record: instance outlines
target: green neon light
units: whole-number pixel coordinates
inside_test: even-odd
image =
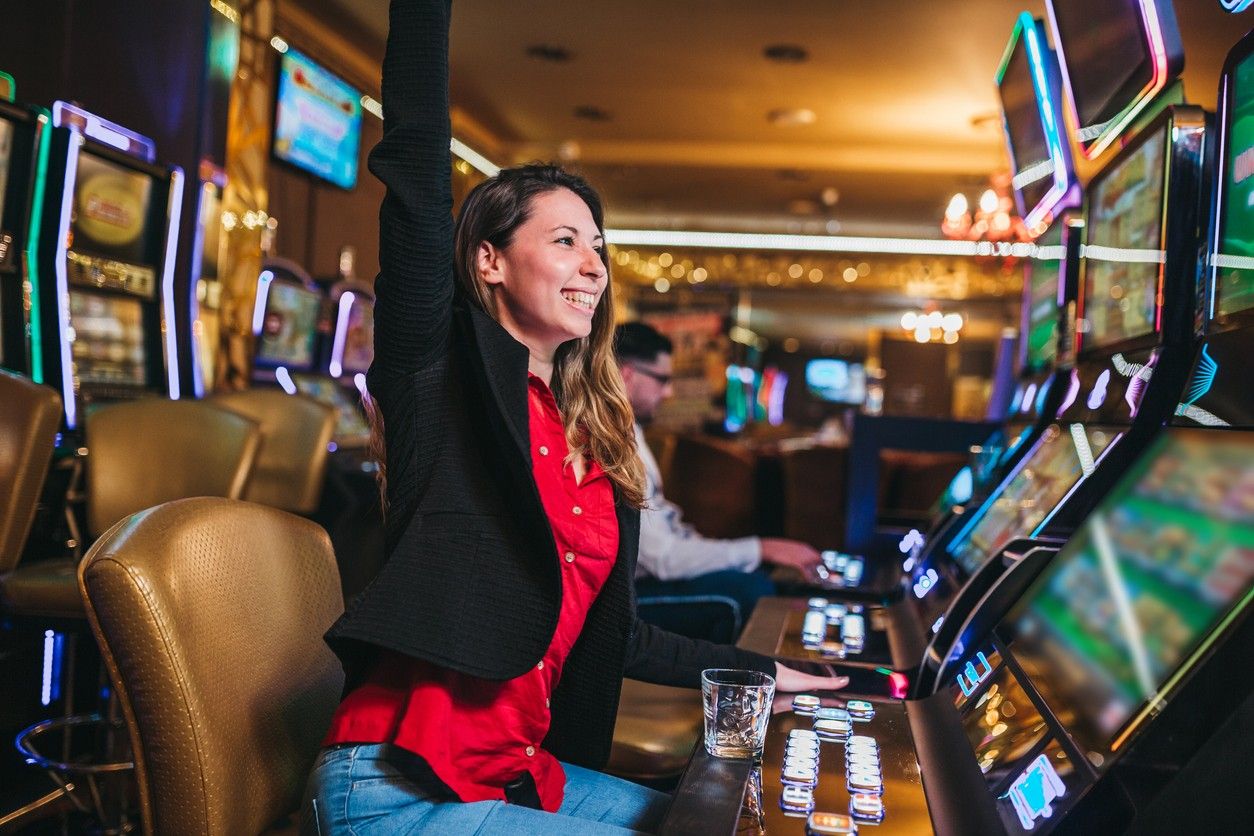
[[[894,672],[890,669],[883,667],[876,667],[874,670],[878,673],[886,676],[890,676]]]
[[[0,70],[0,81],[5,83],[4,93],[7,101],[13,102],[16,95],[16,82],[13,76]]]
[[[36,158],[35,176],[30,209],[30,218],[25,255],[30,292],[31,377],[37,383],[44,383],[41,308],[38,247],[42,223],[51,133],[51,118],[46,110],[40,109],[38,113],[39,133],[39,142]]]

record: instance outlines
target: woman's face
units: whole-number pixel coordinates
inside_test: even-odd
[[[498,315],[503,326],[533,352],[549,358],[562,343],[589,335],[594,314],[608,283],[607,271],[599,256],[605,242],[586,204],[573,191],[561,188],[535,196],[531,201],[528,219],[516,229],[511,243],[501,250],[486,242],[480,245],[477,265],[483,279],[494,287]]]

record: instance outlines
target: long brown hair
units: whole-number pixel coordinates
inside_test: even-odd
[[[622,499],[637,509],[643,505],[644,469],[636,451],[632,412],[613,353],[614,321],[608,248],[599,253],[607,274],[607,286],[596,307],[589,336],[562,344],[555,355],[552,388],[562,414],[566,438],[571,457],[579,453],[597,462],[616,486]],[[535,164],[500,170],[500,174],[477,185],[468,195],[457,220],[454,233],[454,269],[464,296],[499,321],[496,299],[490,286],[483,281],[476,268],[477,251],[485,240],[500,249],[508,247],[517,229],[528,219],[532,200],[541,194],[564,188],[570,190],[587,205],[599,231],[604,229],[602,204],[597,193],[585,180],[554,165]]]

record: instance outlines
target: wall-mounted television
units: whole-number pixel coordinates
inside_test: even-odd
[[[362,113],[360,92],[298,51],[290,48],[281,55],[279,64],[273,150],[276,157],[344,189],[353,189],[357,179]]]
[[[856,405],[864,403],[866,395],[866,381],[864,368],[861,364],[833,358],[817,358],[809,361],[806,366],[805,377],[807,391],[815,398],[825,402]]]

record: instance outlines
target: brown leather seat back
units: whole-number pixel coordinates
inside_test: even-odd
[[[61,399],[53,389],[7,371],[0,370],[0,576],[16,566],[29,532],[52,454],[61,411]]]
[[[136,514],[114,527],[93,546],[79,567],[79,587],[130,730],[146,833],[255,834],[296,808],[342,688],[342,669],[321,636],[343,609],[335,561],[328,535],[313,522],[261,505],[217,498],[174,501]]]
[[[784,536],[812,544],[819,549],[844,549],[848,471],[848,449],[828,446],[816,446],[789,450],[781,454],[784,488]]]
[[[95,537],[129,514],[170,500],[197,496],[242,497],[260,446],[261,432],[256,423],[239,415],[198,401],[175,401],[151,398],[102,407],[89,415],[85,424],[89,454],[87,473],[89,534]]]
[[[336,414],[332,408],[302,395],[289,395],[278,389],[253,389],[214,396],[210,404],[245,416],[260,425],[262,442],[252,476],[242,498],[301,514],[310,514],[317,510],[328,460],[328,446],[335,428]]]
[[[691,523],[700,534],[714,538],[731,538],[755,534],[754,456],[733,443],[701,436],[681,435],[676,440],[669,481],[663,485],[665,497],[681,508],[686,522]]]

